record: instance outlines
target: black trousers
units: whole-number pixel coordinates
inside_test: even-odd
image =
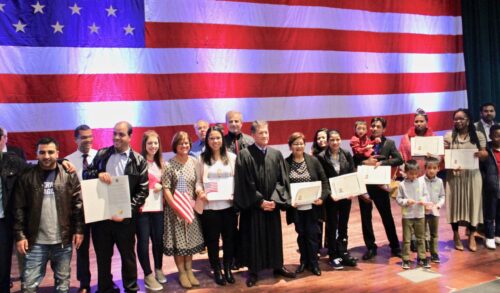
[[[76,264],[77,262],[77,280],[80,281],[80,288],[90,288],[91,275],[89,263],[89,251],[91,232],[91,225],[87,223],[84,227],[84,238],[81,244],[79,249],[77,249],[76,253],[77,259]]]
[[[325,232],[329,233],[326,235],[328,244],[328,253],[330,257],[340,257],[347,252],[348,234],[348,225],[352,201],[346,199],[335,202],[329,197],[328,197],[325,204],[326,208],[326,228]]]
[[[12,225],[3,218],[0,221],[0,292],[10,292],[10,281],[11,265],[13,244]]]
[[[315,213],[312,209],[303,211],[297,210],[295,221],[295,230],[298,234],[297,241],[300,253],[300,263],[302,263],[312,267],[318,267],[318,254],[320,243],[318,240],[320,231],[319,230],[318,221]]]
[[[485,230],[485,234],[486,238],[491,239],[495,237],[500,237],[500,199],[498,199],[496,194],[487,194],[483,191],[483,214]]]
[[[388,192],[375,185],[367,185],[367,190],[373,203],[367,203],[361,199],[359,201],[362,224],[362,231],[365,244],[368,249],[375,249],[378,247],[375,243],[375,237],[372,224],[372,215],[373,205],[374,203],[382,219],[383,225],[392,250],[400,250],[399,240],[397,235],[394,221],[391,210],[390,198]]]
[[[221,210],[204,210],[201,216],[201,220],[205,245],[206,245],[210,264],[213,269],[220,269],[219,250],[219,240],[222,235],[223,247],[223,264],[231,265],[233,260],[235,248],[235,236],[237,221],[237,217],[233,207]]]
[[[95,250],[98,268],[98,289],[99,293],[104,293],[113,292],[113,284],[111,270],[111,264],[113,253],[115,243],[120,253],[122,264],[122,272],[123,286],[126,292],[137,292],[139,288],[137,284],[137,269],[135,249],[135,243],[136,221],[135,217],[130,219],[126,219],[122,222],[115,222],[108,220],[95,223],[92,226],[93,245]]]

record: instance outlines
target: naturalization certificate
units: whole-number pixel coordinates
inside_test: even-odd
[[[208,201],[227,200],[233,200],[234,192],[234,177],[227,177],[225,178],[208,178],[204,184],[204,188]]]
[[[446,149],[445,152],[445,168],[448,169],[479,169],[479,163],[478,159],[474,154],[479,150],[475,149]]]
[[[362,194],[367,193],[366,185],[363,179],[362,175],[357,172],[351,173],[335,177],[329,179],[331,190],[331,195],[332,199],[337,200],[343,199],[352,196],[356,196]]]
[[[96,222],[110,219],[114,216],[125,218],[131,218],[131,206],[129,185],[128,176],[123,176],[112,177],[112,183],[108,185],[98,179],[84,180],[81,182],[82,196],[84,210],[85,222],[88,223]]]
[[[321,189],[321,181],[315,181],[311,182],[291,183],[290,187],[292,202],[292,206],[296,206],[312,204],[316,199],[320,198],[322,190]]]
[[[156,212],[163,211],[163,194],[162,190],[155,192],[154,189],[149,189],[149,194],[145,201],[145,202],[142,208],[142,212]]]
[[[429,136],[427,137],[418,136],[411,138],[411,156],[427,156],[428,154],[437,155],[444,155],[444,141],[443,136]]]
[[[358,172],[362,177],[363,181],[367,184],[377,184],[375,185],[389,184],[391,180],[391,166],[377,166],[379,167],[372,166],[362,165],[358,167]]]

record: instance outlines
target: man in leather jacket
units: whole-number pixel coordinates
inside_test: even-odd
[[[13,223],[12,212],[12,205],[14,194],[13,194],[15,183],[20,175],[27,166],[27,163],[17,155],[9,152],[3,153],[0,150],[0,292],[10,292],[10,281],[11,265],[13,241],[12,227]],[[0,136],[2,130],[0,128]]]
[[[126,292],[138,292],[137,277],[137,269],[135,249],[136,215],[139,209],[144,203],[146,198],[149,194],[148,183],[147,161],[138,153],[131,149],[130,144],[132,132],[132,127],[129,122],[121,121],[114,126],[113,135],[113,145],[99,150],[91,164],[83,173],[83,179],[99,178],[102,182],[110,184],[112,176],[128,175],[129,182],[132,217],[125,219],[115,215],[111,220],[106,220],[94,223],[92,227],[93,243],[97,258],[98,272],[98,289],[99,293],[120,292],[113,288],[111,269],[111,261],[115,242],[120,252],[122,263],[122,272],[123,286]]]
[[[49,260],[54,271],[55,289],[59,292],[68,292],[70,285],[70,265],[73,243],[77,249],[83,239],[83,219],[80,183],[75,173],[68,174],[62,165],[57,162],[58,156],[58,143],[52,138],[46,137],[39,140],[37,144],[37,154],[38,164],[26,170],[19,178],[16,185],[13,201],[14,209],[14,231],[16,239],[16,246],[19,253],[25,255],[23,274],[22,280],[24,292],[36,292],[38,286],[45,273],[45,267]]]

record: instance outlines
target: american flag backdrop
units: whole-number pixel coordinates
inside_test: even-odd
[[[61,157],[74,151],[73,129],[84,122],[94,128],[95,144],[97,148],[111,144],[111,129],[117,121],[126,120],[134,125],[133,145],[138,151],[142,134],[147,128],[159,131],[166,152],[175,131],[186,130],[194,137],[193,123],[199,119],[223,123],[225,112],[232,109],[242,111],[245,121],[264,119],[270,121],[271,145],[283,145],[292,131],[303,131],[309,140],[319,127],[337,128],[346,140],[353,134],[354,121],[380,115],[388,119],[387,136],[404,134],[412,122],[414,111],[419,107],[429,112],[430,124],[437,131],[451,128],[451,111],[467,105],[459,0],[111,0],[0,0],[0,124],[9,131],[9,144],[20,146],[34,159],[34,144],[40,136],[50,135],[61,141]]]

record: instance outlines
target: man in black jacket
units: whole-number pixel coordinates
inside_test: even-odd
[[[37,144],[37,154],[38,164],[24,172],[17,181],[14,199],[14,231],[16,239],[16,246],[19,253],[25,255],[23,274],[22,280],[23,284],[23,292],[35,292],[45,273],[46,266],[49,259],[54,272],[55,288],[57,292],[69,292],[70,282],[70,264],[72,252],[72,243],[78,249],[83,239],[83,219],[80,183],[75,173],[70,174],[65,171],[62,165],[57,162],[58,156],[58,143],[52,138],[46,137],[39,140]]]
[[[12,202],[14,186],[18,178],[27,165],[25,161],[13,153],[4,153],[0,151],[0,292],[9,292],[10,288],[10,281],[11,265],[13,241],[12,228],[13,223],[12,214]],[[0,127],[0,136],[3,136],[3,131]]]
[[[113,135],[113,145],[99,150],[92,163],[83,174],[84,179],[99,178],[102,182],[110,184],[112,176],[128,175],[131,201],[132,218],[125,219],[114,215],[111,220],[106,220],[94,223],[92,227],[93,242],[98,264],[98,289],[100,293],[119,292],[119,290],[113,288],[111,269],[111,260],[113,253],[113,247],[115,243],[120,251],[122,263],[122,273],[123,285],[126,292],[138,292],[137,277],[137,269],[135,249],[136,215],[139,209],[143,205],[148,194],[148,181],[147,162],[140,154],[131,149],[130,144],[132,132],[132,127],[129,122],[121,121],[114,126]]]
[[[363,260],[368,260],[377,255],[377,246],[375,242],[375,237],[372,224],[372,217],[373,203],[379,211],[387,237],[390,243],[391,252],[393,256],[401,257],[401,251],[393,217],[392,214],[389,193],[378,185],[367,185],[367,189],[371,202],[367,202],[363,198],[359,198],[359,202],[361,215],[363,236],[367,251],[363,256]],[[402,157],[396,148],[394,141],[386,138],[384,134],[387,122],[383,117],[374,117],[371,121],[371,139],[380,138],[381,142],[375,145],[373,155],[359,163],[359,159],[355,161],[355,165],[388,166],[396,167],[403,163]]]

